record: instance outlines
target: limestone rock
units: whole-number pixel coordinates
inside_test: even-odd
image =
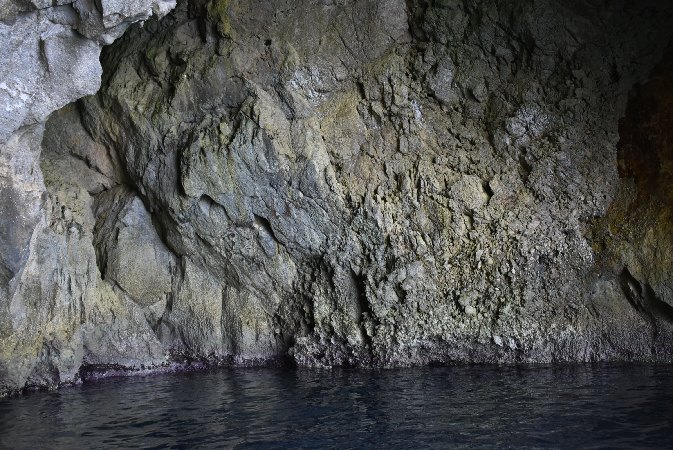
[[[71,183],[63,190],[61,180],[70,178],[62,159],[52,158],[44,165],[61,164],[60,170],[51,170],[57,184],[52,190],[46,187],[39,161],[45,121],[52,112],[83,96],[96,93],[100,85],[102,72],[99,58],[102,45],[114,41],[131,23],[148,19],[151,15],[164,16],[175,3],[171,1],[139,1],[131,2],[58,1],[54,2],[3,0],[0,4],[0,165],[0,381],[0,394],[31,384],[42,386],[75,380],[82,362],[82,325],[85,299],[91,294],[97,274],[89,227],[92,223],[89,194],[81,185]],[[113,186],[105,179],[111,174],[93,174],[100,189]]]
[[[668,46],[673,6],[651,1],[609,5],[580,1],[498,2],[494,0],[426,2],[391,0],[343,2],[272,0],[193,0],[180,2],[166,18],[135,25],[102,54],[103,86],[97,94],[59,111],[48,121],[40,158],[41,123],[51,110],[97,89],[98,66],[80,67],[80,78],[42,103],[34,101],[39,92],[57,91],[63,78],[25,62],[36,83],[23,90],[8,82],[4,89],[6,104],[18,112],[0,117],[8,140],[0,155],[0,211],[12,226],[0,229],[0,390],[77,381],[79,370],[140,370],[196,360],[216,364],[260,364],[289,356],[299,366],[392,366],[460,362],[529,362],[673,359],[672,286],[668,261],[654,250],[669,241],[668,229],[643,226],[626,206],[648,189],[633,152],[618,151],[619,125],[633,85],[644,83]],[[108,1],[91,17],[86,1],[7,15],[6,23],[49,23],[37,61],[59,74],[77,61],[85,61],[132,20],[144,20],[152,9],[162,16],[168,4]],[[30,30],[15,34],[6,24],[1,39],[38,42]],[[657,217],[657,201],[646,201],[642,217]],[[655,182],[658,196],[665,191],[666,171],[661,169]],[[628,175],[617,164],[617,156],[635,173]],[[615,228],[627,216],[627,231]]]

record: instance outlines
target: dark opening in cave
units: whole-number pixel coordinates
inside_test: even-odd
[[[673,156],[673,46],[669,46],[666,54],[645,83],[635,86],[630,94],[625,114],[620,121],[617,159],[620,184],[616,197],[604,218],[598,221],[599,246],[603,251],[599,253],[599,266],[605,268],[614,273],[628,274],[637,283],[649,288],[654,299],[656,293],[666,293],[670,291],[670,275],[673,264],[669,249],[673,247]],[[669,310],[670,304],[656,300],[661,307],[654,308],[654,303],[644,311],[637,309],[640,313],[654,315],[662,308]],[[629,299],[632,293],[621,283],[625,295]]]
[[[667,209],[673,208],[673,124],[673,47],[671,47],[662,62],[654,71],[646,84],[636,87],[629,101],[626,112],[619,125],[620,141],[618,147],[618,165],[620,177],[624,178],[633,177],[637,187],[636,203],[630,206],[635,209],[654,201]]]

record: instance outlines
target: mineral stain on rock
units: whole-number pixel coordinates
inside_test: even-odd
[[[102,51],[102,86],[97,93],[48,115],[31,117],[35,133],[1,144],[0,191],[20,193],[0,199],[4,213],[0,247],[0,393],[14,392],[27,386],[53,386],[82,379],[82,373],[164,370],[188,364],[265,364],[288,360],[304,366],[400,366],[462,362],[529,362],[673,359],[670,308],[673,303],[671,210],[673,74],[667,49],[673,6],[653,1],[622,3],[538,0],[527,2],[378,0],[341,2],[272,0],[183,0],[164,19],[148,18],[138,1],[127,13],[126,33]],[[20,20],[55,23],[59,7],[47,8],[48,17],[32,11]],[[45,82],[34,89],[59,98],[52,110],[62,107],[61,87]],[[95,27],[75,21],[67,24],[92,38]],[[25,220],[12,214],[25,205],[29,214]],[[1,39],[10,39],[10,25],[3,25]],[[165,14],[167,2],[154,2],[157,10]],[[105,43],[121,33],[100,35]]]
[[[595,222],[601,248],[598,254],[599,263],[608,265],[616,272],[619,265],[624,267],[620,276],[625,295],[630,298],[650,298],[657,320],[670,320],[670,315],[666,313],[671,307],[670,293],[672,289],[670,275],[673,265],[669,250],[673,244],[673,194],[670,188],[673,176],[673,64],[671,46],[663,59],[653,70],[648,80],[631,91],[624,117],[620,121],[619,128],[620,140],[617,147],[617,159],[620,181],[618,193],[606,216]],[[664,301],[655,300],[655,291],[663,294]],[[635,307],[643,313],[643,308],[637,301]]]

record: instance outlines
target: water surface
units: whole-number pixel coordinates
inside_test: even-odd
[[[342,370],[326,371],[266,369],[233,369],[208,372],[108,380],[53,392],[39,392],[0,401],[0,446],[12,448],[109,448],[130,447],[163,448],[233,447],[246,448],[341,448],[345,447],[412,448],[508,447],[597,448],[670,448],[673,443],[673,366],[580,365],[548,367],[463,367],[390,370]]]

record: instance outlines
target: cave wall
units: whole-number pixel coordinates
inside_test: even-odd
[[[99,60],[101,48],[121,35],[132,23],[164,15],[176,5],[172,0],[118,2],[105,0],[45,1],[1,0],[0,6],[0,166],[0,396],[27,384],[46,385],[75,379],[81,362],[81,333],[82,297],[89,282],[97,277],[95,265],[89,265],[87,253],[91,246],[90,242],[80,245],[77,227],[53,233],[47,226],[55,209],[60,208],[48,194],[40,164],[41,145],[45,122],[51,113],[84,96],[96,93],[100,86],[102,70]]]
[[[260,364],[288,356],[300,366],[389,366],[457,362],[526,362],[673,359],[669,306],[673,304],[666,230],[658,217],[670,165],[666,136],[651,139],[649,156],[639,158],[638,142],[667,125],[667,102],[659,101],[659,116],[645,123],[639,84],[657,100],[668,82],[647,79],[664,55],[670,39],[673,7],[659,2],[455,1],[194,1],[182,2],[165,18],[134,26],[102,53],[103,77],[100,92],[52,113],[42,139],[41,124],[28,145],[11,153],[30,162],[31,170],[11,166],[3,182],[17,193],[0,200],[7,227],[0,231],[2,298],[0,314],[0,385],[6,391],[27,385],[55,385],[107,370],[134,371],[197,361],[221,364]],[[42,116],[70,101],[97,90],[94,82],[91,89],[74,93]],[[15,179],[26,172],[38,188],[26,188]],[[17,211],[33,211],[19,220]]]

